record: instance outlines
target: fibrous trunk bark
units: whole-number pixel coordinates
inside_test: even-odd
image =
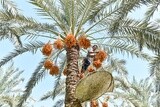
[[[79,100],[75,98],[74,94],[75,92],[76,85],[79,80],[79,77],[77,77],[77,73],[79,72],[78,65],[79,49],[79,47],[78,46],[74,46],[76,47],[68,48],[66,49],[67,53],[67,73],[66,84],[66,88],[65,103],[65,107],[82,107],[82,106]]]

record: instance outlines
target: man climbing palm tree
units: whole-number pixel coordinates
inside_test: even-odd
[[[97,45],[93,45],[92,48],[89,49],[86,57],[84,57],[82,64],[81,72],[79,72],[79,76],[82,77],[83,77],[84,73],[92,62],[97,52],[98,53],[97,49],[98,51],[98,46]]]

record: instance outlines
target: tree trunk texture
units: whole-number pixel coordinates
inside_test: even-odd
[[[66,84],[66,88],[65,103],[65,107],[82,107],[82,106],[79,100],[75,98],[74,93],[75,93],[75,89],[78,81],[79,81],[79,77],[77,77],[77,73],[79,72],[78,65],[79,49],[79,48],[80,47],[76,46],[71,48],[66,48],[67,54],[67,73]]]

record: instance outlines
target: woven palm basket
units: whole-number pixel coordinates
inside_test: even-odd
[[[75,93],[75,97],[79,99],[82,102],[90,100],[99,98],[101,96],[107,92],[112,92],[114,87],[114,81],[112,76],[111,73],[104,71],[99,71],[94,73],[93,73],[89,75],[88,75],[81,80],[80,81],[77,85]]]

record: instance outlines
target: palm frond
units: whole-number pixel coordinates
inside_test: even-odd
[[[92,12],[88,18],[91,23],[93,23],[98,20],[102,17],[104,17],[106,13],[105,10],[105,9],[116,2],[116,0],[110,0],[106,1],[101,1],[98,3],[96,4],[99,4],[95,6],[93,10],[92,8]]]
[[[122,1],[120,3],[119,0],[117,4],[121,6],[121,8],[118,13],[117,16],[118,17],[113,17],[111,20],[112,22],[110,26],[111,26],[111,29],[109,30],[113,31],[117,29],[121,24],[121,21],[127,17],[128,13],[129,13],[134,10],[140,7],[142,3],[141,0],[126,0],[128,1],[124,0],[120,0]]]
[[[14,107],[15,105],[14,99],[12,97],[8,96],[0,96],[0,101],[1,101],[10,106],[10,107]]]
[[[89,0],[91,1],[87,0],[86,1],[87,3],[85,3],[86,5],[83,4],[82,7],[83,5],[82,15],[80,20],[79,18],[79,24],[75,35],[77,36],[78,32],[82,29],[81,28],[85,21],[88,16],[88,15],[90,12],[90,7],[91,9],[93,5],[93,1]],[[85,1],[84,1],[84,2],[85,2]]]
[[[140,49],[140,50],[145,46],[152,50],[152,47],[154,47],[153,51],[157,52],[159,51],[159,47],[158,47],[160,44],[160,37],[159,35],[160,31],[158,30],[158,26],[154,25],[156,24],[146,22],[136,21],[128,19],[124,20],[123,20],[116,32],[116,34],[121,35],[132,35],[139,45]]]
[[[45,94],[40,100],[42,101],[43,100],[47,100],[45,99],[52,98],[54,100],[56,96],[57,96],[62,93],[64,93],[65,89],[65,80],[60,78],[62,77],[61,76],[64,69],[66,65],[66,59],[65,57],[64,62],[63,60],[60,64],[60,73],[56,78],[56,79],[53,91],[50,91]]]
[[[100,8],[99,14],[97,20],[99,20],[108,15],[106,14],[109,14],[109,17],[102,20],[101,23],[98,23],[103,26],[107,26],[109,24],[111,26],[110,29],[111,27],[110,31],[112,31],[112,32],[119,27],[120,24],[122,20],[126,18],[128,14],[128,13],[137,8],[140,7],[141,3],[142,4],[141,0],[126,0],[128,1],[123,0],[119,1],[114,0],[110,0],[107,2],[105,2],[101,4],[102,8]],[[103,5],[105,6],[107,7],[103,7]],[[109,19],[110,21],[110,22],[108,21]]]
[[[52,93],[52,96],[51,96],[54,101],[55,97],[61,94],[64,94],[65,92],[65,81],[61,82],[63,81],[59,81],[57,86],[57,84],[56,83],[57,87],[56,85]]]
[[[20,79],[18,78],[23,73],[23,71],[20,72],[15,75],[13,75],[13,77],[8,82],[7,84],[9,85],[6,88],[8,87],[9,90],[8,91],[9,92],[9,91],[16,92],[15,90],[10,90],[9,87],[15,87],[17,86],[24,81],[24,78],[21,78]],[[18,89],[19,90],[19,89]],[[19,91],[20,92],[20,91]]]
[[[60,29],[65,32],[67,32],[67,31],[66,27],[65,27],[63,22],[65,21],[61,18],[64,18],[60,16],[63,16],[61,14],[61,10],[60,12],[56,5],[56,3],[54,3],[55,1],[48,0],[44,1],[38,0],[30,0],[30,4],[31,3],[39,8],[38,11],[41,15],[45,16],[49,17],[48,16],[52,19],[54,20],[55,24],[57,24]]]
[[[37,49],[42,47],[44,44],[41,42],[36,42],[32,43],[24,45],[25,46],[18,49],[15,49],[14,52],[12,52],[7,56],[3,58],[0,62],[0,67],[5,64],[9,61],[21,54],[22,54],[26,52],[33,51]]]
[[[151,17],[153,17],[154,14],[157,9],[158,11],[158,6],[160,5],[160,1],[153,0],[155,1],[151,1],[147,3],[147,6],[149,6],[147,11],[145,13],[145,20],[148,21],[149,21]]]
[[[64,69],[65,69],[65,66],[66,66],[66,59],[61,63],[60,70],[61,73],[57,76],[57,80],[56,80],[55,86],[54,86],[54,90],[53,89],[52,98],[54,100],[56,96],[62,92],[62,90],[66,89],[64,87],[66,86],[64,85],[65,82],[64,82],[64,80],[61,81],[61,76]],[[62,83],[61,83],[62,82]]]
[[[19,34],[18,31],[16,31],[13,27],[11,28],[8,22],[2,22],[1,24],[3,25],[0,25],[1,26],[0,35],[1,33],[0,40],[6,39],[10,39],[11,41],[16,47],[17,48],[22,46],[22,43],[20,39],[20,36],[17,35]]]
[[[46,94],[41,97],[40,101],[47,100],[47,99],[52,97],[52,93],[54,93],[52,91],[48,91]]]
[[[116,81],[116,85],[120,86],[118,85],[120,84],[121,88],[125,90],[126,89],[130,88],[130,84],[127,80],[126,82],[125,79],[120,77],[116,77],[118,76],[114,77],[115,81]],[[118,81],[119,83],[117,83]]]
[[[77,27],[78,25],[76,32],[75,36],[76,35],[77,37],[77,33],[78,34],[81,29],[82,31],[83,26],[85,26],[88,21],[93,22],[93,20],[95,21],[97,17],[101,16],[98,14],[101,14],[101,10],[102,12],[105,8],[105,7],[109,5],[109,1],[105,2],[100,0],[91,0],[93,1],[89,0],[85,0],[79,1],[77,0],[78,9],[77,7],[76,11],[78,11],[76,15],[77,17]]]
[[[52,98],[54,101],[55,97],[57,97],[59,95],[64,95],[65,91],[65,82],[66,81],[62,80],[58,82],[60,83],[55,87],[53,91],[49,91],[44,95],[43,96],[40,100],[41,101],[46,100],[50,98]],[[56,79],[56,81],[57,81],[57,80]],[[61,85],[60,86],[60,84],[61,84]]]
[[[9,0],[1,0],[2,8],[7,11],[9,11],[14,14],[18,13],[18,9],[16,5],[13,1]]]
[[[3,86],[5,88],[6,85],[10,85],[6,83],[10,80],[7,80],[16,72],[13,68],[13,63],[9,68],[7,72],[3,75],[3,77],[0,82],[1,89]]]
[[[22,90],[18,87],[23,80],[24,79],[20,77],[23,72],[24,71],[21,71],[17,68],[14,67],[14,63],[11,63],[9,66],[4,69],[1,69],[0,82],[0,104],[9,106],[14,107],[15,107],[16,104],[18,100],[17,98],[17,94],[19,94],[22,92],[18,90]],[[19,91],[16,91],[17,90]]]
[[[59,100],[55,103],[53,107],[62,107],[62,106],[64,103],[64,99],[61,99]]]
[[[47,33],[45,34],[49,33],[57,36],[60,35],[60,34],[55,26],[56,25],[52,25],[47,23],[43,23],[43,24],[36,21],[32,18],[26,17],[18,13],[15,15],[7,11],[0,11],[0,20],[2,21],[2,25],[1,26],[2,30],[0,30],[1,36],[0,38],[2,39],[5,38],[13,38],[14,42],[19,43],[17,44],[21,44],[21,42],[19,38],[24,35],[29,35],[26,37],[30,38],[29,37],[31,38],[32,34],[31,36],[32,32],[37,36],[40,37],[40,33]],[[33,37],[35,37],[34,35]]]
[[[20,100],[18,105],[16,106],[18,107],[22,107],[23,103],[26,101],[30,94],[31,94],[32,90],[37,83],[45,76],[45,69],[42,69],[43,65],[43,64],[45,60],[41,61],[35,70],[31,77],[26,86],[26,88],[22,97]]]
[[[105,10],[105,12],[103,13],[106,13],[95,22],[86,29],[85,32],[86,34],[94,28],[99,26],[102,25],[107,25],[104,27],[106,27],[109,25],[105,23],[109,21],[107,20],[113,16],[116,17],[117,14],[122,7],[114,6],[112,6],[108,9],[110,10]]]
[[[151,75],[156,76],[158,80],[159,78],[160,80],[160,55],[158,55],[154,57],[150,63],[150,69]]]
[[[125,66],[126,61],[125,60],[121,60],[117,58],[115,58],[109,57],[107,65],[102,69],[108,69],[110,71],[115,72],[113,71],[120,73],[118,74],[122,74],[127,75],[128,73],[128,72]]]
[[[105,8],[106,5],[109,5],[107,1],[107,4],[105,1],[105,3],[100,0],[80,0],[82,1],[76,0],[66,0],[68,1],[64,0],[60,0],[61,8],[62,6],[63,13],[65,17],[64,17],[67,23],[67,26],[69,26],[71,31],[73,31],[71,32],[77,36],[79,32],[80,34],[82,31],[81,32],[83,25],[85,25],[87,21],[92,20],[93,17],[95,17],[95,13],[96,14],[104,8]],[[74,6],[75,5],[77,6]]]
[[[111,41],[108,41],[104,44],[98,44],[103,47],[107,50],[108,50],[109,53],[113,53],[111,52],[115,53],[119,53],[125,55],[129,55],[127,56],[131,55],[133,57],[134,56],[145,59],[145,60],[149,60],[150,58],[148,54],[147,56],[147,54],[142,52],[137,49],[137,46],[136,46],[132,44],[128,44],[124,41],[122,42],[118,40],[113,41],[115,40]]]
[[[137,81],[134,77],[132,82],[130,82],[127,80],[128,81],[127,83],[125,79],[127,79],[126,77],[124,78],[118,78],[120,77],[116,78],[118,77],[114,78],[116,79],[116,85],[120,86],[113,92],[113,94],[115,97],[116,98],[123,98],[120,100],[123,100],[123,103],[128,103],[128,105],[132,104],[136,107],[146,107],[150,105],[150,99],[152,96],[151,88],[152,88],[150,81],[149,83],[149,78],[143,79],[145,80],[140,80],[140,82],[137,82]],[[129,103],[127,102],[131,102]]]
[[[153,78],[153,79],[154,84],[153,82],[154,86],[155,93],[156,93],[160,92],[160,55],[155,56],[151,61],[150,64],[150,73]],[[156,99],[157,103],[156,101],[157,104],[159,99]],[[156,97],[158,97],[157,95]]]
[[[23,71],[19,71],[19,69],[16,69],[12,66],[14,65],[12,64],[6,69],[5,74],[2,74],[1,76],[0,87],[1,85],[0,90],[0,94],[4,94],[11,93],[15,87],[19,85],[19,83],[23,81],[23,78],[19,78]],[[13,88],[10,88],[11,87]]]

